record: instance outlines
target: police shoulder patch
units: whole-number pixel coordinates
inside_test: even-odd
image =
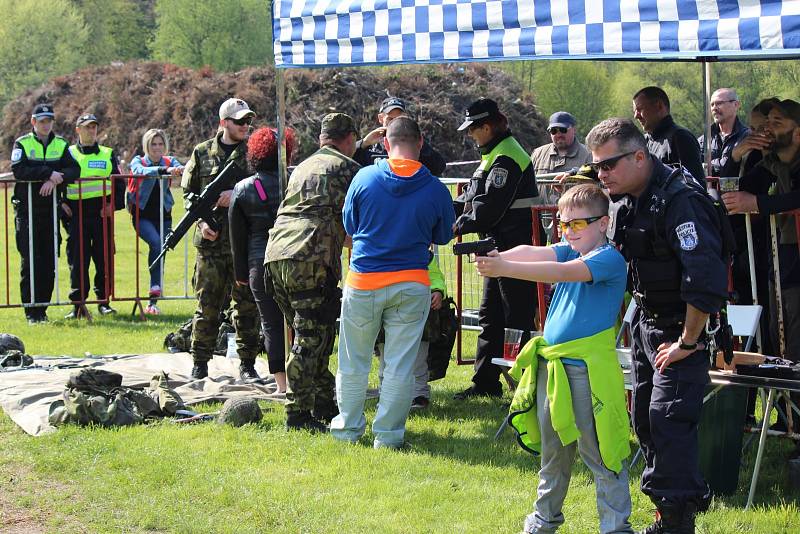
[[[508,170],[500,167],[498,167],[491,170],[487,180],[491,185],[496,188],[500,188],[504,187],[507,181],[508,175]]]
[[[689,251],[694,250],[697,246],[699,241],[694,222],[686,222],[677,226],[675,231],[682,250]]]
[[[15,148],[12,150],[11,157],[11,162],[14,163],[20,161],[22,158],[23,151],[19,148]]]

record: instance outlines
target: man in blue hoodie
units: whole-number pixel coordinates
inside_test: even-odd
[[[450,192],[418,160],[423,141],[418,124],[410,118],[400,116],[389,124],[384,141],[389,158],[359,170],[347,192],[343,214],[344,226],[353,243],[349,271],[345,285],[342,306],[336,387],[340,413],[331,423],[331,433],[335,438],[351,442],[357,441],[365,432],[364,404],[374,345],[381,326],[385,331],[385,371],[373,427],[375,448],[385,447],[398,448],[404,445],[405,423],[412,403],[413,367],[430,306],[430,282],[427,269],[429,259],[428,248],[431,243],[446,244],[452,239],[452,228],[455,218]]]

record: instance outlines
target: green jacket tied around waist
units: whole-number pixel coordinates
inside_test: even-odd
[[[622,461],[630,455],[629,434],[629,422],[626,407],[623,375],[616,356],[614,329],[610,328],[594,335],[551,346],[540,336],[531,339],[521,351],[509,374],[518,382],[508,418],[508,424],[517,432],[519,444],[528,452],[541,453],[541,436],[537,416],[536,391],[538,360],[539,355],[547,361],[547,392],[553,428],[564,446],[577,440],[581,433],[576,427],[568,378],[561,357],[585,361],[587,367],[592,396],[594,418],[602,460],[607,468],[618,474],[622,468]]]

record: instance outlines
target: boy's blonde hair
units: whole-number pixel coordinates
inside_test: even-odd
[[[558,203],[559,212],[568,209],[587,209],[597,216],[607,215],[609,210],[609,198],[603,189],[592,183],[587,184],[581,184],[570,188],[559,198]]]

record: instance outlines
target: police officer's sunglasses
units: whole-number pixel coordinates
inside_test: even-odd
[[[568,130],[568,128],[562,127],[552,127],[548,129],[548,131],[551,135],[555,135],[557,133],[566,134]]]
[[[227,120],[229,120],[235,124],[239,126],[247,125],[251,125],[253,120],[250,116],[239,119],[235,119],[231,118]]]
[[[598,172],[601,170],[605,172],[610,172],[615,168],[619,161],[626,157],[636,153],[638,151],[631,151],[597,162],[591,163],[589,164],[594,172]]]
[[[562,232],[566,232],[567,228],[571,228],[573,231],[578,232],[584,230],[591,224],[603,218],[606,215],[597,216],[586,218],[577,218],[567,221],[562,220],[558,223],[560,228]]]

